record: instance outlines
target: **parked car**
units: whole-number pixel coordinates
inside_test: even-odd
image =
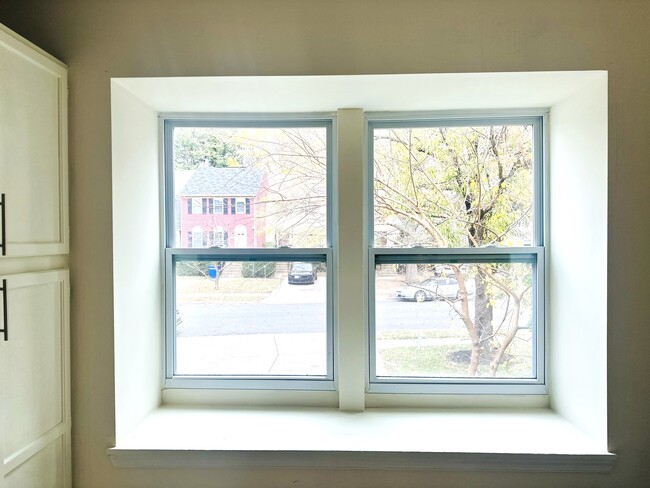
[[[314,284],[315,280],[317,280],[317,271],[315,266],[311,263],[301,262],[292,263],[289,270],[288,279],[288,284]]]
[[[403,300],[413,300],[417,302],[439,299],[456,300],[460,298],[460,288],[456,278],[433,278],[428,279],[417,285],[407,285],[403,288],[396,290],[395,293],[396,298]],[[467,280],[466,285],[467,291],[470,296],[475,293],[473,280]]]

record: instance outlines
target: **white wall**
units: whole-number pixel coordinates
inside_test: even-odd
[[[606,447],[607,391],[607,351],[606,347],[607,331],[607,77],[602,73],[601,78],[551,108],[550,119],[549,217],[548,278],[549,301],[548,328],[550,364],[551,404],[554,409]]]
[[[114,264],[113,275],[114,323],[116,423],[116,439],[122,438],[147,414],[160,403],[160,387],[162,342],[160,329],[162,310],[160,240],[161,231],[159,206],[160,198],[158,151],[158,119],[156,113],[117,83],[111,83],[112,106],[113,170],[112,200],[113,208],[113,246]]]

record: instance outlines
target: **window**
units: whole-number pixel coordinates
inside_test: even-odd
[[[337,414],[330,409],[370,412],[358,416],[369,427],[359,435],[371,448],[377,432],[376,412],[389,419],[385,438],[403,442],[406,451],[421,448],[446,451],[449,442],[473,454],[477,448],[470,430],[480,424],[494,427],[494,414],[506,425],[514,421],[522,428],[505,430],[502,442],[524,453],[557,448],[564,454],[574,432],[597,440],[579,452],[604,452],[607,447],[607,289],[606,285],[607,251],[607,74],[603,72],[546,73],[542,72],[341,77],[289,77],[276,85],[278,77],[249,78],[277,96],[250,97],[248,78],[206,78],[202,94],[228,94],[223,100],[195,93],[195,80],[112,80],[115,124],[130,130],[114,132],[114,229],[116,405],[117,445],[130,443],[129,426],[137,424],[157,403],[168,405],[220,404],[260,406],[242,417],[231,432],[252,422],[275,422],[276,408],[265,411],[263,406],[290,407],[285,413],[292,419],[297,407],[313,406],[326,407],[307,422],[310,428],[320,429],[330,414],[342,421],[332,425],[344,445],[351,416]],[[553,125],[545,124],[550,172],[546,175],[548,216],[545,237],[546,284],[551,295],[547,308],[546,381],[553,387],[548,395],[464,395],[363,393],[368,386],[369,353],[367,332],[368,284],[376,272],[368,244],[376,251],[404,249],[388,227],[373,231],[367,206],[372,200],[372,167],[364,154],[370,146],[362,109],[340,109],[335,117],[334,189],[334,255],[336,267],[335,298],[336,391],[239,391],[175,389],[166,381],[162,392],[157,378],[161,370],[159,348],[160,282],[156,273],[146,272],[133,281],[134,264],[144,271],[158,268],[160,248],[157,225],[162,220],[157,202],[159,167],[155,164],[160,131],[151,124],[132,124],[134,112],[153,121],[155,113],[173,107],[172,118],[185,111],[195,113],[198,107],[212,114],[233,109],[267,112],[280,111],[291,96],[291,109],[305,113],[327,107],[360,106],[367,100],[372,110],[393,110],[398,108],[442,110],[447,120],[459,116],[448,109],[475,106],[474,117],[495,116],[494,106],[549,107]],[[268,197],[252,202],[253,215],[222,214],[230,220],[222,226],[229,249],[233,251],[234,226],[255,215],[255,222],[247,228],[250,236],[264,232],[265,242],[274,243],[270,254],[284,251],[293,238],[289,229],[263,223],[272,210],[263,208]],[[413,423],[449,426],[433,436],[391,436],[390,431],[407,416],[413,416]],[[183,252],[209,253],[214,250],[187,248],[187,236],[178,227],[173,247]],[[219,287],[235,274],[225,260],[198,263],[206,267],[224,264]],[[150,228],[140,246],[131,246],[133,228],[140,228],[143,220]],[[176,95],[182,84],[195,98],[189,105]],[[432,278],[456,279],[448,273],[453,263],[433,263],[446,275]],[[185,418],[169,418],[165,410],[158,418],[160,423],[178,422],[181,430]],[[432,305],[433,300],[417,301],[398,301],[411,307]],[[179,203],[185,184],[181,178],[174,178]],[[590,236],[588,246],[575,246],[575,236]],[[132,150],[138,143],[149,148],[150,158]],[[506,113],[514,115],[543,113],[521,108]],[[147,198],[132,193],[133,181],[143,188]],[[472,391],[473,385],[460,382],[455,392]],[[309,290],[313,284],[291,284],[294,291]],[[319,263],[317,284],[329,274]],[[190,319],[180,306],[181,330]],[[436,408],[472,408],[449,414]],[[237,250],[246,253],[263,249],[256,238],[254,248]],[[226,199],[244,195],[226,192],[216,195]],[[243,449],[259,449],[259,442],[247,442]],[[174,103],[159,105],[161,92]],[[200,308],[200,302],[192,304],[190,294],[183,294],[185,302]],[[232,419],[215,412],[217,423]],[[400,119],[420,117],[418,113],[399,115]],[[561,456],[561,462],[575,463],[572,456]],[[187,419],[195,420],[195,411],[189,407]],[[313,235],[314,246],[321,246],[317,232]],[[185,386],[200,386],[202,377]],[[135,361],[140,365],[136,370],[127,366]],[[403,409],[425,407],[415,413]],[[407,456],[404,461],[411,465],[414,456]],[[492,411],[505,407],[518,411]],[[380,117],[365,113],[374,122]],[[130,461],[134,451],[123,454]],[[185,205],[177,213],[187,214]],[[144,215],[131,209],[144,209]]]
[[[236,201],[236,213],[239,214],[245,214],[246,212],[246,205],[245,200],[241,198],[237,198]]]
[[[200,214],[204,213],[203,210],[203,199],[199,198],[193,198],[189,200],[190,205],[188,209],[190,211],[187,213],[192,214]]]
[[[166,388],[197,388],[334,390],[334,368],[332,284],[328,272],[332,267],[330,191],[332,118],[274,118],[263,120],[240,118],[223,120],[174,118],[164,120],[166,200],[165,280],[166,286]],[[189,215],[173,213],[173,195],[190,198]],[[180,235],[188,235],[187,246],[172,229],[181,229]]]
[[[543,116],[430,119],[369,114],[368,118],[370,243],[369,302],[367,389],[368,393],[544,393],[544,279],[542,153]],[[167,228],[193,227],[187,246],[210,248],[203,253],[185,250],[172,233],[168,234],[166,267],[168,317],[176,309],[182,321],[167,319],[167,385],[242,388],[334,388],[334,360],[331,282],[326,276],[331,267],[329,188],[331,121],[235,121],[172,119],[165,121],[168,196],[176,191],[175,173],[185,171],[183,193],[209,195],[200,199],[204,231],[199,235],[197,221],[167,211]],[[205,147],[201,155],[186,153],[187,147]],[[246,193],[253,197],[221,196]]]
[[[194,226],[191,231],[188,235],[188,247],[203,247],[203,232],[200,226]]]
[[[369,392],[544,392],[544,282],[542,154],[542,116],[521,118],[435,119],[370,118],[369,127],[372,184],[371,201],[374,244],[370,250],[370,291]]]
[[[224,247],[224,234],[223,227],[219,226],[214,230],[213,235],[213,241],[212,246]]]
[[[213,214],[223,214],[224,212],[224,206],[223,199],[219,198],[214,198],[213,201]]]

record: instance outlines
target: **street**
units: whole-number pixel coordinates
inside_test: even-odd
[[[231,303],[211,304],[189,303],[178,306],[182,316],[182,323],[177,332],[177,337],[217,336],[243,334],[269,334],[325,332],[325,303],[267,303],[263,301],[251,303]],[[377,329],[383,331],[410,329],[435,329],[462,328],[463,324],[447,302],[435,301],[418,303],[389,300],[378,302],[376,315]]]

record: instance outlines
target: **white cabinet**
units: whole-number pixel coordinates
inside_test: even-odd
[[[3,296],[0,301],[2,328],[0,347],[0,392],[0,452],[2,456],[0,484],[3,488],[56,487],[70,486],[70,440],[69,299],[68,270],[56,270],[42,272],[0,276]]]
[[[4,216],[3,229],[0,229],[0,243],[5,250],[0,249],[0,254],[8,257],[64,254],[68,254],[67,123],[67,72],[65,66],[0,25],[0,196],[4,194],[4,203],[0,209],[0,217]]]
[[[71,487],[69,325],[69,274],[67,270],[42,269],[33,263],[60,262],[68,252],[67,121],[67,78],[65,66],[0,24],[0,204],[0,383],[0,488],[67,488]],[[33,258],[38,256],[60,256],[55,260]]]

